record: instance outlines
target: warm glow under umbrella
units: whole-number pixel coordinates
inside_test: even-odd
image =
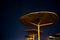
[[[47,11],[41,11],[39,12],[33,12],[25,15],[20,18],[20,21],[25,25],[32,28],[38,28],[38,40],[40,40],[40,28],[47,27],[48,27],[56,22],[58,17],[56,13]]]

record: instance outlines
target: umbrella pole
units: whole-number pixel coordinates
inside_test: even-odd
[[[40,40],[40,24],[38,24],[38,40]]]
[[[35,35],[33,33],[33,40],[35,40]]]

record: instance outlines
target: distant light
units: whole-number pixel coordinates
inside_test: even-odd
[[[48,37],[50,38],[54,38],[56,37],[50,36]]]
[[[50,39],[52,36],[49,36]]]

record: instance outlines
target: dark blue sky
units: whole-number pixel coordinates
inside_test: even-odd
[[[0,27],[3,29],[1,29],[2,39],[5,40],[23,40],[26,38],[24,36],[25,34],[24,30],[28,28],[29,27],[24,26],[20,21],[19,23],[19,19],[22,15],[32,12],[41,11],[45,10],[48,11],[52,11],[57,13],[59,17],[59,19],[54,25],[50,27],[45,29],[43,28],[42,30],[44,31],[44,35],[41,37],[46,37],[46,36],[54,34],[58,32],[60,32],[59,29],[60,31],[60,20],[59,22],[60,18],[60,6],[58,0],[36,0],[30,1],[32,0],[28,1],[30,0],[16,0],[14,1],[9,0],[5,1],[1,4],[3,4],[3,10],[2,8],[3,12],[2,15],[1,15],[3,20],[2,21],[2,25],[0,25],[4,27]],[[47,30],[48,30],[48,31],[47,32]]]

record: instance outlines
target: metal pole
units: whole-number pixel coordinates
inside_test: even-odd
[[[38,23],[38,40],[40,40],[40,23]]]
[[[35,35],[33,33],[33,40],[35,40]]]

